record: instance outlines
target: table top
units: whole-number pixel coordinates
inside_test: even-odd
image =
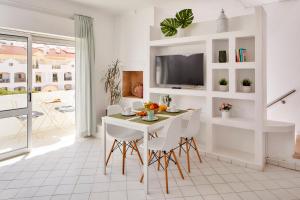
[[[124,116],[120,113],[114,115],[102,117],[102,121],[105,121],[105,123],[121,126],[138,130],[144,130],[155,129],[162,126],[171,119],[176,117],[185,115],[191,112],[191,110],[180,110],[180,112],[176,113],[160,112],[156,115],[159,119],[159,120],[151,122],[144,121],[138,116]]]

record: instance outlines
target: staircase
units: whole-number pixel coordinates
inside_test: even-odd
[[[295,148],[295,124],[293,123],[277,121],[267,120],[264,127],[265,139],[265,151],[266,159],[267,163],[274,165],[291,169],[296,170],[300,170],[300,160],[294,158]],[[275,104],[279,103],[286,104],[286,98],[295,93],[297,91],[294,89],[281,96],[276,99],[267,105],[267,109]]]

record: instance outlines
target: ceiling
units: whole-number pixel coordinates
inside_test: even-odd
[[[81,4],[87,6],[91,7],[95,7],[105,9],[115,13],[122,12],[128,10],[132,10],[143,7],[152,6],[156,6],[160,7],[161,6],[163,7],[177,3],[188,3],[186,4],[194,3],[198,3],[202,1],[204,2],[207,1],[213,1],[211,0],[65,0],[67,1]],[[283,1],[281,0],[235,0],[240,3],[245,7],[250,7],[258,5],[267,4],[273,2]],[[219,0],[223,2],[227,0]]]

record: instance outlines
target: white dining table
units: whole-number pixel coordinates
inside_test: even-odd
[[[106,165],[105,167],[106,159],[106,144],[107,126],[108,124],[113,125],[115,125],[136,130],[143,132],[143,159],[144,167],[143,165],[144,173],[144,190],[147,195],[149,192],[149,186],[148,165],[148,147],[149,133],[162,127],[169,123],[173,118],[178,117],[184,117],[190,114],[191,112],[190,110],[186,110],[186,112],[180,113],[179,114],[175,116],[166,114],[157,114],[157,116],[166,117],[167,117],[167,119],[150,124],[146,124],[138,122],[137,122],[130,121],[137,118],[138,117],[135,117],[127,119],[122,119],[110,116],[108,116],[102,117],[102,122],[103,144],[103,150],[104,154],[103,159],[104,168],[103,169],[103,173],[106,174]]]

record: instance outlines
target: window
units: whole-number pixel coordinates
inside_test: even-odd
[[[64,74],[64,81],[71,81],[72,79],[72,73],[71,72],[67,72],[65,73]]]
[[[39,64],[38,60],[34,60],[36,61],[33,61],[33,66],[32,64],[33,69],[39,69]]]
[[[72,85],[70,84],[66,84],[65,86],[64,84],[64,89],[67,90],[72,90]]]
[[[19,72],[14,74],[14,78],[15,82],[26,82],[26,74],[23,72]]]
[[[41,87],[35,87],[34,90],[36,92],[40,92],[41,91]]]
[[[36,73],[35,78],[35,82],[37,83],[41,83],[42,82],[42,78],[41,73]]]
[[[9,83],[10,81],[10,74],[5,72],[1,72],[3,73],[0,73],[0,83]]]
[[[58,74],[57,73],[53,73],[52,76],[52,82],[58,82]]]

